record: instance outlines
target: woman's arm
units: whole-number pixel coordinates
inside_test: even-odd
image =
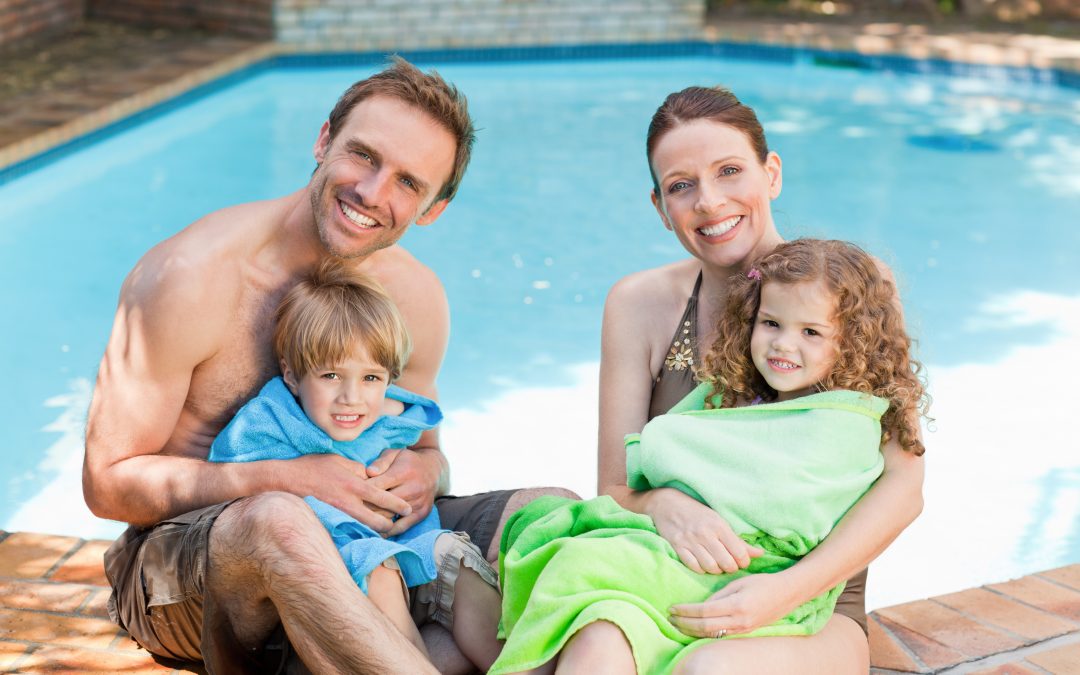
[[[668,488],[634,491],[627,486],[626,457],[623,439],[626,434],[640,432],[647,421],[653,382],[653,344],[666,345],[668,336],[657,334],[674,326],[677,316],[668,323],[661,320],[671,311],[655,295],[656,280],[643,275],[637,275],[621,280],[610,292],[605,305],[602,334],[600,383],[598,493],[609,495],[625,508],[651,517],[660,535],[669,542],[687,567],[699,573],[733,572],[748,566],[751,558],[761,554],[760,550],[745,543],[716,512],[680,491]]]
[[[745,633],[783,617],[801,604],[848,579],[875,559],[920,513],[923,505],[922,492],[924,460],[902,450],[897,442],[891,440],[883,449],[885,460],[885,471],[872,487],[847,513],[823,542],[795,565],[779,573],[751,575],[733,582],[704,602],[673,607],[672,623],[688,636],[714,637],[720,629],[730,633]]]

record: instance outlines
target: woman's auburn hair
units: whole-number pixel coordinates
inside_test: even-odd
[[[834,240],[800,239],[781,244],[751,265],[752,274],[742,273],[731,277],[726,304],[717,324],[717,336],[697,376],[713,385],[708,401],[721,394],[721,408],[760,398],[771,402],[778,396],[755,367],[749,346],[760,303],[762,285],[768,283],[789,284],[822,282],[835,301],[834,321],[837,331],[835,362],[830,373],[816,386],[821,390],[847,389],[881,397],[890,403],[881,420],[883,445],[895,434],[904,450],[922,456],[925,449],[919,437],[919,416],[928,416],[929,398],[921,377],[922,365],[910,356],[911,340],[906,332],[895,285],[883,275],[875,259],[854,244]]]

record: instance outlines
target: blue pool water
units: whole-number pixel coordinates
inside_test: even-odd
[[[447,417],[443,438],[460,492],[535,483],[559,484],[594,494],[596,379],[602,302],[609,286],[626,273],[678,259],[683,250],[661,226],[649,202],[643,138],[651,113],[668,92],[695,83],[725,83],[756,109],[784,163],[784,190],[774,209],[783,234],[851,238],[884,258],[896,271],[921,359],[928,365],[938,421],[928,438],[927,509],[876,566],[870,604],[888,604],[1080,560],[1080,442],[1068,431],[1073,414],[1068,364],[1080,347],[1080,93],[1063,89],[1001,81],[901,75],[800,64],[735,63],[702,57],[649,60],[444,64],[439,70],[466,92],[481,130],[475,158],[458,197],[437,224],[409,232],[403,243],[443,278],[452,308],[453,334],[439,389]],[[313,167],[311,148],[320,125],[340,91],[371,68],[293,69],[266,71],[0,186],[0,288],[6,327],[0,338],[9,384],[0,394],[0,527],[108,537],[119,526],[92,519],[81,505],[78,477],[85,410],[123,276],[146,249],[212,209],[277,196],[303,186]]]

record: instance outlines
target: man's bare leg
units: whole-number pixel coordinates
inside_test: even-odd
[[[472,663],[460,650],[454,640],[452,633],[439,624],[432,622],[424,625],[420,630],[422,638],[435,666],[442,675],[465,675],[477,672],[475,667]]]
[[[216,520],[210,534],[207,593],[224,612],[238,641],[252,649],[260,649],[280,620],[293,648],[310,671],[321,673],[433,673],[433,666],[357,588],[318,519],[304,501],[288,493],[264,493],[230,505]]]
[[[543,488],[532,488],[517,490],[508,500],[500,517],[499,522],[485,556],[490,563],[497,564],[500,543],[505,525],[508,520],[514,513],[539,497],[550,495],[577,500],[582,498],[571,490],[557,487],[545,487]]]

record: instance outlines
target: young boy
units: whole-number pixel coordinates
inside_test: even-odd
[[[412,346],[398,310],[377,282],[349,269],[338,260],[328,259],[287,294],[277,309],[274,345],[283,375],[268,382],[256,397],[247,403],[212,443],[209,461],[236,462],[293,458],[315,453],[335,453],[367,466],[385,449],[412,446],[424,431],[437,425],[443,416],[433,401],[390,384],[403,371]],[[421,622],[431,618],[449,629],[464,654],[485,671],[498,655],[500,646],[495,636],[500,608],[496,574],[467,536],[441,529],[437,510],[405,532],[388,539],[329,504],[308,496],[306,501],[326,527],[355,581],[399,630],[426,654],[409,606],[408,588],[432,583],[439,567],[458,569],[459,575],[448,589],[420,588],[415,609]]]

